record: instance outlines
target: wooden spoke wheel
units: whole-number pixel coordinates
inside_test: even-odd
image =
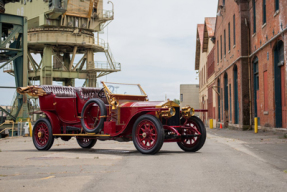
[[[91,139],[87,138],[77,137],[77,141],[80,147],[88,149],[91,148],[96,144],[97,140],[98,139]]]
[[[154,154],[158,152],[161,148],[163,144],[164,138],[164,131],[162,125],[159,120],[155,117],[151,115],[144,115],[140,117],[139,117],[135,123],[133,128],[133,132],[132,135],[134,144],[138,151],[144,154]]]
[[[187,128],[179,130],[181,134],[181,135],[185,136],[186,135],[196,135],[198,134],[197,131],[200,132],[201,135],[200,135],[193,137],[185,138],[181,139],[181,142],[178,142],[179,147],[183,150],[187,152],[195,152],[202,148],[203,144],[204,145],[206,138],[206,131],[205,127],[203,123],[198,117],[193,116],[185,122],[184,126],[187,127]],[[184,121],[186,120],[184,119],[183,119]]]
[[[52,132],[52,128],[50,122],[46,119],[39,119],[35,124],[33,129],[33,133],[32,138],[33,136],[33,142],[35,146],[38,150],[48,150],[52,147],[54,140],[54,138]]]

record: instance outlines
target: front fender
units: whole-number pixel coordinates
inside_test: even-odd
[[[154,114],[158,111],[167,110],[166,108],[146,108],[144,109],[138,110],[129,120],[128,122],[122,130],[121,132],[117,133],[117,135],[118,135],[122,134],[127,135],[132,133],[132,129],[134,124],[137,119],[138,118],[143,115],[146,114],[151,113],[151,115],[157,116]]]

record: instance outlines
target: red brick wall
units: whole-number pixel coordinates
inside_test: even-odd
[[[208,67],[207,78],[209,78],[213,73],[214,75],[214,62],[215,64],[214,56],[214,52],[215,48],[213,48],[210,52],[207,59],[207,69]]]
[[[287,9],[286,11],[287,4],[287,0],[280,0],[279,12],[275,13],[275,0],[266,0],[266,8],[267,18],[266,25],[263,25],[262,15],[263,13],[262,5],[262,1],[256,0],[256,34],[253,33],[253,9],[252,2],[249,3],[250,9],[250,21],[251,31],[250,35],[251,53],[257,52],[250,60],[251,63],[256,56],[258,57],[259,75],[259,96],[257,116],[260,118],[260,126],[268,126],[275,127],[275,106],[274,73],[274,47],[281,39],[284,43],[285,56],[286,55],[287,45],[287,33],[285,33],[285,36],[280,35],[279,37],[270,42],[270,40],[287,27]],[[253,86],[254,80],[252,79],[252,116],[254,119],[254,88]],[[267,100],[264,96],[264,85],[268,87]],[[267,72],[267,80],[265,84],[264,83],[264,72]],[[264,48],[260,49],[266,42],[269,42]],[[285,91],[285,101],[287,101],[286,98],[287,94]],[[286,56],[285,59],[285,69],[286,67]],[[267,101],[267,110],[265,110],[266,106]],[[286,78],[285,80],[285,86],[286,84]]]
[[[217,16],[217,20],[215,33],[216,39],[220,44],[220,36],[224,37],[224,30],[226,30],[226,54],[227,55],[223,55],[223,60],[219,59],[219,63],[215,64],[215,74],[217,78],[220,78],[220,88],[222,89],[223,93],[221,93],[223,103],[220,116],[223,117],[223,121],[227,127],[228,123],[234,123],[234,88],[233,90],[234,83],[233,70],[234,65],[237,65],[238,77],[238,90],[239,112],[239,124],[244,125],[249,125],[249,92],[248,69],[248,59],[243,57],[245,57],[248,55],[248,29],[245,24],[245,20],[249,21],[249,13],[248,0],[243,0],[238,4],[234,1],[226,1],[225,8],[221,11],[223,16]],[[231,83],[231,97],[232,101],[230,107],[230,97],[228,91],[228,102],[229,110],[224,112],[224,106],[225,104],[224,99],[224,74],[226,73],[228,77],[228,87]],[[231,47],[230,51],[228,45],[229,41],[228,32],[228,25],[230,22],[230,33]],[[235,34],[236,44],[234,45],[233,37],[234,39],[233,17],[235,14]],[[218,119],[218,108],[214,111],[216,111],[216,119]],[[217,53],[217,45],[215,45],[215,53]],[[217,54],[215,54],[215,61],[217,62]],[[231,118],[230,117],[230,110],[232,111]],[[219,5],[221,4],[221,0],[220,0]],[[221,45],[219,44],[219,50]],[[224,44],[222,47],[224,48]],[[224,54],[224,50],[222,52]],[[230,118],[232,121],[230,122]],[[218,100],[217,105],[218,107]]]

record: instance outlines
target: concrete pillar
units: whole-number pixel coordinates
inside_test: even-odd
[[[94,53],[92,49],[90,49],[87,51],[86,62],[86,66],[87,70],[92,69],[96,68],[95,67],[94,60]]]
[[[71,62],[70,55],[69,53],[64,53],[63,58],[64,66],[68,69],[69,69],[70,63]],[[75,84],[75,79],[71,78],[66,78],[63,83],[64,86],[73,86],[74,88]]]
[[[45,46],[43,50],[42,69],[41,67],[40,81],[41,85],[52,85],[53,81],[53,73],[52,56],[52,46]]]
[[[89,87],[96,87],[97,81],[97,75],[94,73],[90,73],[89,72],[87,81],[86,86]]]

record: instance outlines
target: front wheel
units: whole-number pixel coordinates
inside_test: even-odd
[[[206,129],[203,123],[198,117],[194,116],[191,116],[186,122],[184,118],[183,121],[183,125],[188,128],[181,130],[181,134],[184,136],[185,135],[196,135],[197,133],[195,130],[199,131],[201,135],[196,137],[185,138],[181,139],[181,140],[182,141],[177,143],[179,147],[183,150],[187,152],[195,152],[201,149],[203,146],[205,142],[206,138]]]
[[[155,117],[151,115],[143,115],[137,119],[133,127],[132,136],[134,145],[138,151],[144,154],[156,154],[161,148],[163,144],[164,140],[164,130],[160,121]]]
[[[52,132],[52,128],[50,123],[49,120],[45,119],[39,119],[35,124],[33,128],[33,133],[32,137],[34,145],[38,150],[48,150],[52,147],[54,140],[54,138]]]
[[[97,140],[97,139],[80,138],[77,137],[77,141],[80,147],[87,149],[90,149],[91,148],[96,144]]]

